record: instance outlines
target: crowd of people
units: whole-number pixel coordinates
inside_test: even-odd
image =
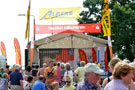
[[[72,66],[68,63],[63,64],[65,63],[56,62],[52,60],[51,59],[47,65],[47,63],[43,63],[42,67],[40,69],[38,64],[33,65],[33,67],[27,66],[25,70],[22,70],[22,68],[20,65],[16,64],[10,70],[8,64],[5,69],[5,71],[2,67],[0,70],[0,90],[134,90],[135,88],[135,83],[134,85],[135,77],[134,79],[135,71],[135,64],[133,61],[132,63],[122,60],[118,58],[114,58],[108,63],[109,70],[112,74],[112,75],[104,79],[102,83],[101,84],[100,74],[104,72],[96,63],[87,63],[87,64],[83,61],[80,62],[80,66],[74,70],[72,70]]]

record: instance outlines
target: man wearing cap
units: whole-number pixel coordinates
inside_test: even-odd
[[[85,77],[77,86],[75,90],[98,90],[98,86],[97,83],[100,78],[100,74],[104,71],[98,67],[95,63],[89,63],[85,65],[84,69]]]
[[[22,73],[18,70],[20,69],[20,65],[15,65],[14,69],[15,67],[15,71],[11,73],[10,78],[10,84],[11,90],[23,90],[23,78]]]

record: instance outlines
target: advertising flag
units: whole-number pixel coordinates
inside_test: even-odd
[[[30,0],[29,1],[28,9],[27,12],[27,16],[26,14],[27,20],[26,28],[25,37],[25,41],[28,37],[29,33],[29,26],[30,14]]]
[[[42,20],[77,20],[78,19],[81,7],[77,7],[73,8],[40,8],[39,11],[39,19]]]
[[[79,48],[79,53],[80,59],[81,61],[85,61],[86,64],[87,62],[87,56],[84,50],[80,49]]]
[[[97,63],[97,54],[95,48],[92,48],[92,57],[93,63]]]
[[[104,35],[105,36],[111,35],[111,28],[110,17],[110,13],[108,4],[106,4],[102,14],[101,24],[102,24]]]
[[[6,50],[4,42],[1,41],[0,43],[0,47],[2,56],[6,56],[4,57],[7,58],[6,54]]]
[[[20,46],[18,41],[17,38],[14,38],[14,44],[16,55],[16,64],[22,65],[21,64],[21,55]]]

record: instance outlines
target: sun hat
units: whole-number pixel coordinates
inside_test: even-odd
[[[84,68],[84,71],[87,72],[95,72],[93,73],[100,74],[104,72],[104,71],[97,66],[97,64],[93,63],[87,63]]]

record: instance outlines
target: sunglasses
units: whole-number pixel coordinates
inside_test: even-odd
[[[70,83],[72,81],[65,81],[66,83]]]

